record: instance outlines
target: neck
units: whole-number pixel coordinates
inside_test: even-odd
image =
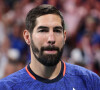
[[[42,64],[37,60],[36,59],[34,56],[31,56],[31,60],[30,67],[35,74],[43,78],[49,79],[53,79],[57,77],[59,75],[61,68],[61,61],[55,66],[48,66],[50,67],[46,66],[45,66]]]

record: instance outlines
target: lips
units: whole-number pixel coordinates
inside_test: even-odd
[[[44,50],[44,53],[47,54],[56,54],[57,52],[57,50]]]
[[[59,50],[59,48],[54,46],[50,46],[46,47],[42,47],[41,51],[45,52],[43,53],[46,54],[56,54]]]

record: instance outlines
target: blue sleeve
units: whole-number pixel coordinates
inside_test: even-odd
[[[100,90],[100,77],[96,74],[95,73],[91,74],[92,79],[91,77],[92,81],[92,84],[93,90]]]
[[[12,90],[9,84],[6,83],[6,81],[0,81],[0,90]]]
[[[87,75],[84,77],[85,79],[88,90],[100,90],[100,78],[96,73],[89,71],[87,71]]]

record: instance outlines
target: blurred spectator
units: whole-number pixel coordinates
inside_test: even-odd
[[[0,23],[0,47],[4,41],[5,35],[5,29],[4,24],[1,20]]]
[[[7,56],[8,54],[8,62],[5,68],[4,76],[2,77],[5,77],[23,68],[24,66],[25,68],[26,63],[23,59],[22,61],[20,57],[21,57],[21,56],[20,52],[16,49],[9,49],[8,52]]]
[[[76,45],[79,49],[81,46],[81,48],[83,55],[83,59],[85,62],[85,67],[89,69],[93,70],[94,56],[94,51],[92,46],[93,42],[94,40],[95,42],[94,38],[97,37],[96,32],[97,25],[98,21],[98,19],[93,17],[94,16],[87,16],[85,19],[84,28],[80,29],[80,30],[77,34],[77,41]]]
[[[91,10],[91,15],[100,19],[100,1],[95,1],[94,8],[95,6],[95,8]]]
[[[63,4],[63,13],[65,24],[67,31],[67,35],[66,46],[66,50],[65,50],[67,54],[67,57],[70,57],[71,50],[76,47],[76,37],[78,30],[79,29],[81,25],[81,21],[85,18],[87,14],[87,10],[86,9],[83,5],[83,1],[81,0],[65,0]]]
[[[85,66],[85,63],[83,54],[81,49],[80,48],[77,48],[73,49],[71,53],[71,57],[69,61],[69,63],[76,64],[82,66],[86,67]]]
[[[89,33],[92,39],[93,37],[93,36],[95,33],[98,21],[97,23],[97,19],[89,15],[90,16],[85,17],[84,21],[83,25],[84,24],[82,28],[79,29],[77,33],[76,40],[77,42],[80,41],[80,40],[83,36],[84,34]]]
[[[96,31],[93,36],[91,43],[92,43],[92,48],[94,53],[96,53],[96,51],[100,50],[100,22],[97,26]]]
[[[87,10],[83,7],[82,2],[82,0],[66,0],[66,2],[64,4],[64,10],[65,12],[63,14],[67,29],[67,36],[69,36],[73,37],[77,32],[77,30],[80,24],[80,22],[87,14]]]
[[[72,50],[71,55],[70,61],[69,62],[80,65],[92,70],[93,68],[93,55],[91,45],[91,37],[90,33],[86,33],[86,35],[85,33],[79,42],[77,42],[76,48]]]
[[[6,36],[3,40],[3,42],[1,46],[0,47],[0,79],[3,77],[5,69],[5,67],[8,61],[7,54],[8,48],[9,50],[10,44],[9,40]]]
[[[4,40],[5,36],[5,27],[4,23],[2,19],[3,14],[4,16],[5,9],[3,0],[0,0],[0,48]]]
[[[19,50],[20,52],[21,53],[25,51],[26,49],[27,51],[27,44],[24,42],[23,37],[23,33],[22,33],[24,29],[24,25],[20,23],[15,23],[14,22],[13,26],[12,30],[13,29],[9,36],[9,38],[11,42],[11,48],[14,48]]]
[[[100,47],[99,50],[95,53],[94,60],[95,58],[94,65],[93,71],[99,75],[100,77]]]
[[[30,10],[38,5],[36,2],[36,1],[41,4],[42,2],[42,0],[35,0],[37,1],[33,0],[22,0],[21,2],[21,6],[23,6],[22,11],[22,16],[23,22],[24,22],[27,14]]]
[[[94,69],[93,67],[94,70],[92,71],[96,72],[100,77],[100,22],[97,26],[97,28],[95,34],[93,35],[92,42],[92,48],[94,55]]]
[[[48,4],[52,5],[56,7],[57,5],[57,0],[44,0],[45,4],[47,3]]]

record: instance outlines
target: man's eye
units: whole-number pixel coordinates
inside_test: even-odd
[[[58,29],[54,30],[54,32],[61,33],[63,31],[61,30]]]
[[[42,29],[43,30],[39,30],[39,32],[48,32],[48,30]]]

